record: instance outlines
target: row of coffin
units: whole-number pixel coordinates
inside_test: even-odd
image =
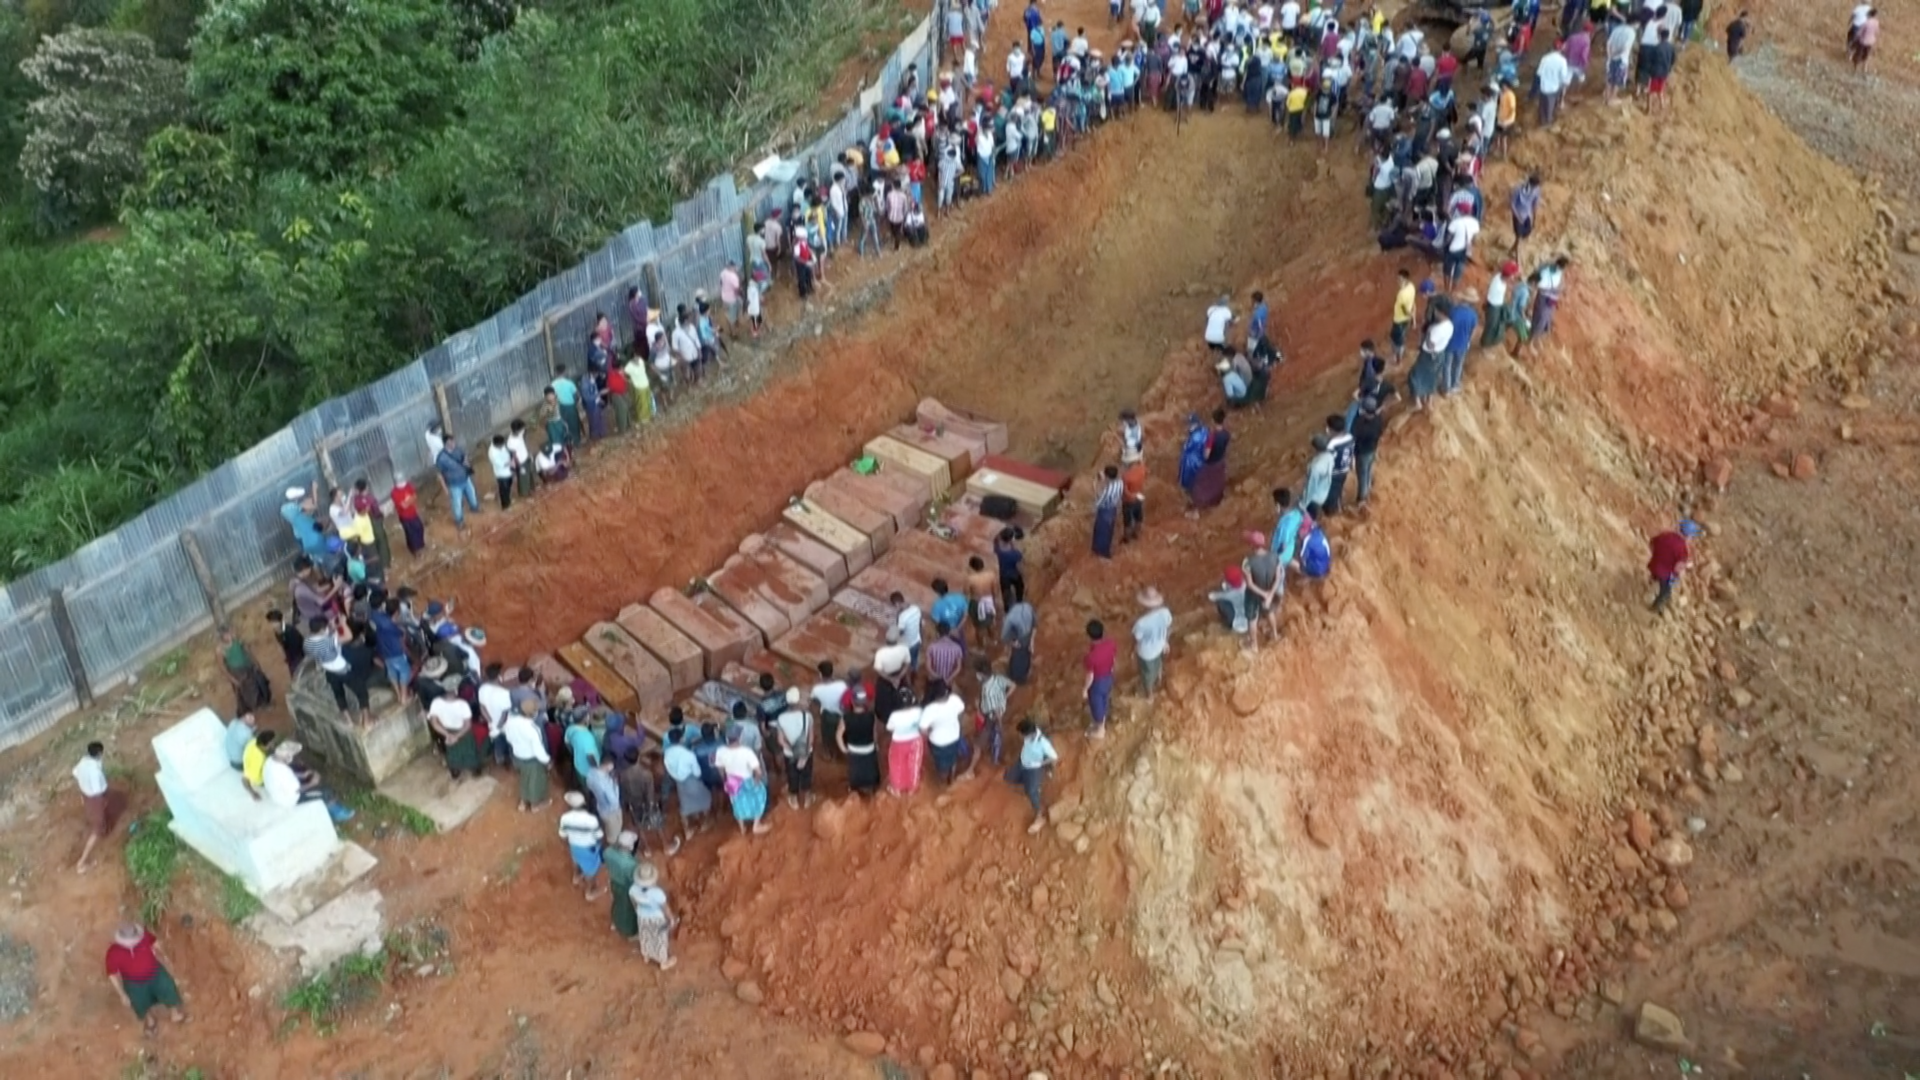
[[[528,662],[554,685],[587,684],[602,701],[660,734],[669,708],[678,699],[692,720],[720,719],[734,699],[753,697],[763,671],[790,686],[830,660],[841,673],[868,665],[895,619],[890,598],[895,591],[924,609],[935,600],[930,583],[940,577],[960,589],[976,554],[992,565],[994,538],[1010,520],[983,513],[983,501],[999,495],[1000,511],[1013,507],[1012,523],[1033,527],[1055,510],[1069,477],[1005,457],[1006,425],[952,410],[929,398],[916,409],[916,419],[868,442],[864,452],[880,466],[867,474],[843,467],[790,501],[775,525],[742,541],[736,553],[689,591],[665,587],[591,627],[583,638]]]

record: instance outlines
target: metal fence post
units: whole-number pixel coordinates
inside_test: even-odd
[[[553,332],[553,321],[550,315],[543,314],[541,318],[543,337],[550,382],[555,376],[557,371]]]
[[[643,285],[648,295],[650,307],[654,310],[662,312],[662,324],[667,325],[668,321],[665,315],[666,299],[658,262],[651,260],[642,265]]]
[[[452,416],[444,383],[436,381],[431,384],[435,405],[443,434],[452,434]]]
[[[217,629],[228,626],[228,616],[218,588],[194,531],[190,529],[181,531],[180,541],[190,566],[202,592],[210,614]]]
[[[50,613],[72,682],[78,707],[89,708],[95,702],[90,681],[87,675],[78,642],[78,637],[67,607],[64,588],[56,588],[49,593]]]

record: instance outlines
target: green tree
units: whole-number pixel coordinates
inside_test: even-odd
[[[397,166],[417,142],[442,124],[453,101],[458,68],[453,49],[457,30],[445,7],[430,0],[219,0],[205,14],[192,44],[191,90],[204,116],[230,136],[242,159],[266,172],[292,169],[317,179],[388,172]]]
[[[28,133],[18,159],[23,177],[42,199],[42,214],[49,225],[64,226],[108,212],[127,184],[137,175],[142,147],[151,134],[183,114],[185,107],[185,71],[181,64],[158,56],[150,39],[131,32],[81,28],[42,38],[33,56],[22,64],[22,71],[41,93],[27,108]]]

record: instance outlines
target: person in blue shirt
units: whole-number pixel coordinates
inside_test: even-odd
[[[1442,378],[1441,389],[1444,394],[1453,395],[1459,391],[1467,355],[1474,342],[1479,320],[1477,309],[1480,294],[1471,287],[1466,287],[1456,292],[1449,317],[1453,327],[1453,336],[1449,343]]]
[[[584,786],[588,774],[599,764],[601,753],[599,742],[591,728],[586,723],[588,713],[584,710],[579,710],[564,729],[563,741],[570,753],[576,782]]]
[[[1282,487],[1273,490],[1272,497],[1278,512],[1278,518],[1269,540],[1269,550],[1278,557],[1283,567],[1292,564],[1296,558],[1298,536],[1303,519],[1303,513],[1294,503],[1294,496],[1290,489]]]
[[[1017,545],[1024,536],[1024,531],[1016,526],[1007,526],[995,537],[994,548],[1003,606],[1009,612],[1014,605],[1024,600],[1025,588],[1022,566],[1024,554]]]
[[[1042,786],[1048,769],[1059,761],[1059,756],[1050,742],[1030,717],[1020,721],[1017,729],[1023,740],[1018,761],[1006,771],[1006,782],[1023,788],[1036,818],[1028,828],[1028,833],[1038,833],[1045,827],[1046,817],[1042,799]]]
[[[1268,337],[1269,309],[1262,292],[1257,291],[1252,294],[1253,307],[1248,330],[1248,352],[1254,351]]]
[[[935,578],[930,585],[937,596],[929,611],[934,623],[952,627],[964,625],[966,613],[966,599],[959,593],[951,590],[947,581],[943,578]]]
[[[317,562],[324,561],[327,555],[324,535],[314,516],[314,501],[302,488],[294,487],[285,492],[286,501],[280,512],[283,519],[288,525],[303,554]]]
[[[412,666],[406,650],[405,636],[396,619],[400,603],[397,598],[389,597],[383,606],[372,610],[369,622],[374,638],[376,649],[398,700],[403,704],[411,698],[408,689],[412,681]]]
[[[434,466],[446,488],[457,530],[464,534],[466,512],[469,507],[476,514],[479,510],[477,491],[473,482],[473,470],[456,436],[448,434],[441,449],[435,459]]]
[[[566,367],[562,365],[556,368],[555,377],[550,385],[559,409],[560,418],[567,431],[566,445],[573,447],[581,446],[581,421],[578,410],[580,391],[578,385],[568,376]]]

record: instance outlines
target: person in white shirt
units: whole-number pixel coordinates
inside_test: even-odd
[[[962,733],[962,717],[966,709],[962,698],[949,687],[936,682],[928,690],[932,700],[921,709],[921,725],[933,759],[934,770],[943,784],[950,785],[957,779],[971,774],[973,764],[969,762],[966,774],[960,773],[961,756],[966,748]]]
[[[1470,259],[1474,241],[1481,229],[1481,223],[1470,214],[1461,214],[1451,219],[1445,227],[1445,246],[1443,258],[1443,275],[1449,288],[1456,286],[1462,277],[1465,265]]]
[[[812,711],[802,704],[806,700],[799,689],[795,687],[786,691],[786,709],[776,716],[774,726],[782,757],[787,792],[785,800],[791,809],[806,809],[812,804],[812,779],[816,726]]]
[[[1016,44],[1009,53],[1006,60],[1006,69],[1010,88],[1017,89],[1025,75],[1027,58],[1023,49]]]
[[[1543,127],[1551,127],[1556,117],[1558,108],[1571,77],[1571,71],[1561,45],[1556,43],[1539,62],[1536,69],[1539,123]]]
[[[504,668],[499,662],[486,665],[485,679],[478,689],[476,695],[480,718],[486,724],[489,735],[489,749],[497,764],[506,765],[509,760],[509,747],[504,734],[504,726],[512,711],[511,691],[505,686],[502,676]]]
[[[108,799],[109,782],[104,769],[104,744],[95,740],[87,745],[85,756],[76,764],[71,773],[83,799],[88,832],[75,872],[84,874],[90,867],[90,857],[99,840],[105,836],[110,826]]]
[[[469,771],[476,779],[482,772],[482,761],[473,730],[473,707],[456,694],[446,693],[437,697],[427,711],[429,726],[441,746],[446,765],[452,778],[460,782]]]
[[[1605,40],[1606,66],[1604,99],[1610,103],[1628,83],[1630,61],[1636,37],[1634,26],[1623,20],[1616,20]]]
[[[1205,341],[1215,352],[1224,355],[1232,352],[1228,342],[1228,329],[1235,319],[1230,304],[1230,297],[1223,294],[1214,305],[1208,308],[1205,317]]]
[[[922,613],[917,605],[908,602],[901,592],[893,592],[889,598],[895,609],[895,630],[898,636],[897,643],[908,650],[910,664],[914,670],[918,670],[922,649]]]
[[[887,782],[889,793],[896,796],[913,794],[918,788],[924,744],[921,733],[922,710],[917,707],[896,708],[885,723],[890,737],[888,756]]]
[[[1289,37],[1294,37],[1299,27],[1301,11],[1301,6],[1298,0],[1286,0],[1279,8],[1279,22],[1281,30]]]
[[[548,804],[549,784],[548,768],[551,761],[540,726],[533,717],[541,709],[538,699],[529,697],[521,701],[519,708],[514,710],[504,723],[502,729],[518,777],[519,809],[523,812],[544,808]]]
[[[714,765],[721,772],[739,830],[744,834],[749,828],[757,836],[770,830],[770,825],[763,820],[767,806],[767,787],[760,755],[742,742],[742,724],[733,724],[728,729],[727,744],[715,753]]]
[[[819,722],[821,740],[831,753],[837,755],[838,734],[844,711],[842,703],[849,687],[849,681],[835,677],[835,667],[831,661],[822,661],[816,666],[820,679],[809,692],[809,697]]]
[[[508,447],[506,435],[495,434],[487,450],[489,465],[496,482],[497,500],[502,510],[510,509],[516,472],[514,460]]]
[[[1137,601],[1147,610],[1133,623],[1132,634],[1135,641],[1137,662],[1145,699],[1150,703],[1160,682],[1172,626],[1172,615],[1158,590],[1150,585],[1138,594]]]
[[[566,811],[560,816],[557,834],[566,842],[574,867],[572,885],[585,887],[585,899],[590,902],[600,896],[598,883],[603,862],[602,852],[603,828],[599,817],[587,808],[587,797],[580,792],[568,791],[565,796]]]
[[[1451,342],[1453,330],[1449,312],[1436,303],[1429,301],[1426,331],[1418,356],[1407,380],[1414,410],[1425,409],[1427,401],[1437,392],[1443,374],[1448,347]],[[1317,441],[1324,436],[1315,436]]]

